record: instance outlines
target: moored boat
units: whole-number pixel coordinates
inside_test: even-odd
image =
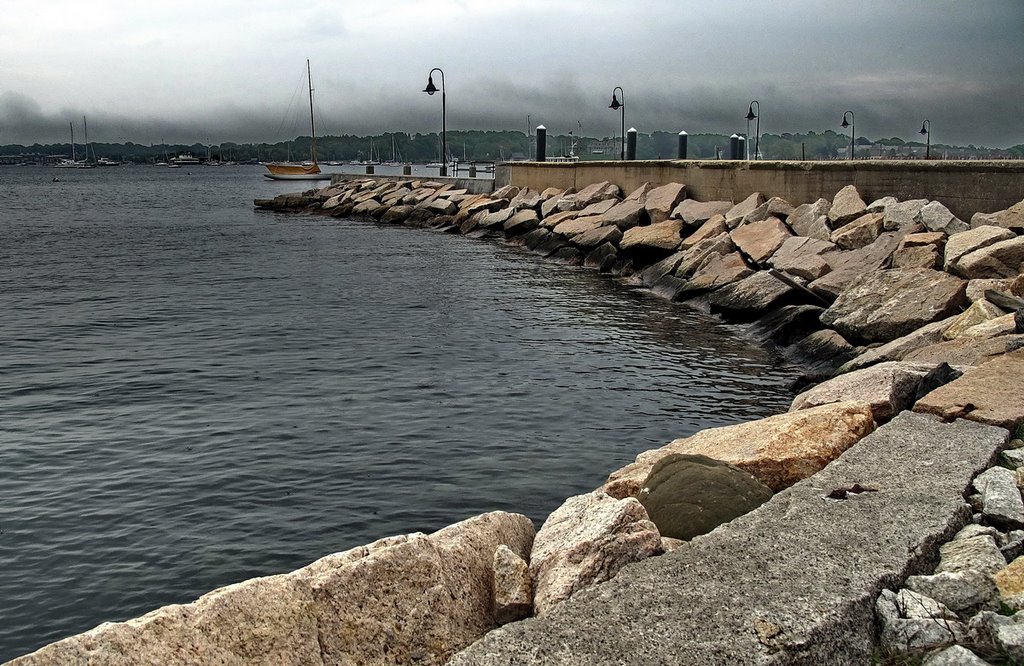
[[[330,179],[332,175],[322,173],[317,162],[315,126],[313,112],[313,91],[309,61],[307,58],[307,74],[310,109],[310,123],[311,135],[310,158],[309,162],[299,164],[291,163],[269,163],[265,165],[269,173],[263,174],[267,178],[277,180],[325,180]]]

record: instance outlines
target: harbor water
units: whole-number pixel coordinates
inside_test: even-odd
[[[329,217],[256,212],[251,201],[310,185],[265,181],[259,167],[123,167],[83,171],[28,167],[0,168],[0,641],[0,662],[105,621],[123,620],[245,578],[290,571],[324,555],[392,534],[431,531],[481,512],[500,509],[525,513],[539,523],[568,496],[591,490],[639,452],[704,428],[759,418],[789,407],[785,387],[797,371],[728,325],[589,270],[554,263],[500,243]]]

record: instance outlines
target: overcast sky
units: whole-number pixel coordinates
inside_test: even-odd
[[[743,132],[748,102],[760,100],[762,133],[837,130],[844,111],[854,111],[858,136],[915,138],[924,118],[932,120],[934,142],[1004,147],[1024,143],[1024,0],[299,0],[109,0],[0,0],[0,144],[68,141],[68,122],[88,117],[91,141],[202,143],[280,141],[305,133],[305,59],[311,60],[320,133],[436,132],[440,124],[440,97],[422,94],[429,69],[440,66],[446,74],[449,129],[526,129],[528,118],[556,135],[582,126],[586,136],[610,136],[618,131],[619,115],[607,108],[615,85],[625,89],[626,123],[642,131]]]

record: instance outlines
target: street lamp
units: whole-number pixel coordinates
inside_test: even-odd
[[[926,160],[930,158],[930,120],[926,119],[923,123],[921,129],[919,133],[926,136],[926,154],[925,158]]]
[[[759,159],[759,103],[757,100],[753,100],[748,107],[748,112],[745,118],[747,121],[747,133],[749,136],[749,122],[752,120],[756,120],[755,129],[755,147],[754,160]],[[754,113],[753,106],[758,105],[757,113]]]
[[[621,129],[620,160],[625,160],[625,133],[624,110],[624,93],[622,87],[616,86],[613,90],[613,97],[611,102],[609,108],[620,111]],[[617,96],[616,98],[616,89],[622,98],[621,103]]]
[[[430,95],[436,94],[438,88],[433,84],[432,75],[435,70],[441,74],[442,112],[441,152],[441,165],[439,175],[443,177],[447,175],[447,157],[446,134],[446,98],[444,76],[443,70],[439,68],[434,68],[428,74],[428,82],[426,88],[422,91]]]
[[[853,160],[855,157],[854,147],[855,135],[855,117],[852,111],[845,111],[843,117],[841,127],[844,128],[851,127],[850,159]],[[847,121],[847,114],[850,118],[850,122]]]

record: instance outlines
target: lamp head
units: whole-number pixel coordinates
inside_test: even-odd
[[[438,90],[432,80],[432,75],[428,75],[428,83],[426,87],[423,91],[430,95],[435,94]]]
[[[919,132],[919,134],[925,135],[928,134],[928,131],[924,123],[923,123],[921,128]]]
[[[616,94],[613,90],[613,97],[609,108],[616,110],[620,109],[623,105],[618,99]]]
[[[841,126],[842,128],[846,128],[850,126],[850,125],[845,116],[845,114],[842,121]]]
[[[751,104],[748,109],[748,112],[745,117],[746,120],[753,120],[757,118],[758,116],[753,112],[752,103]]]

